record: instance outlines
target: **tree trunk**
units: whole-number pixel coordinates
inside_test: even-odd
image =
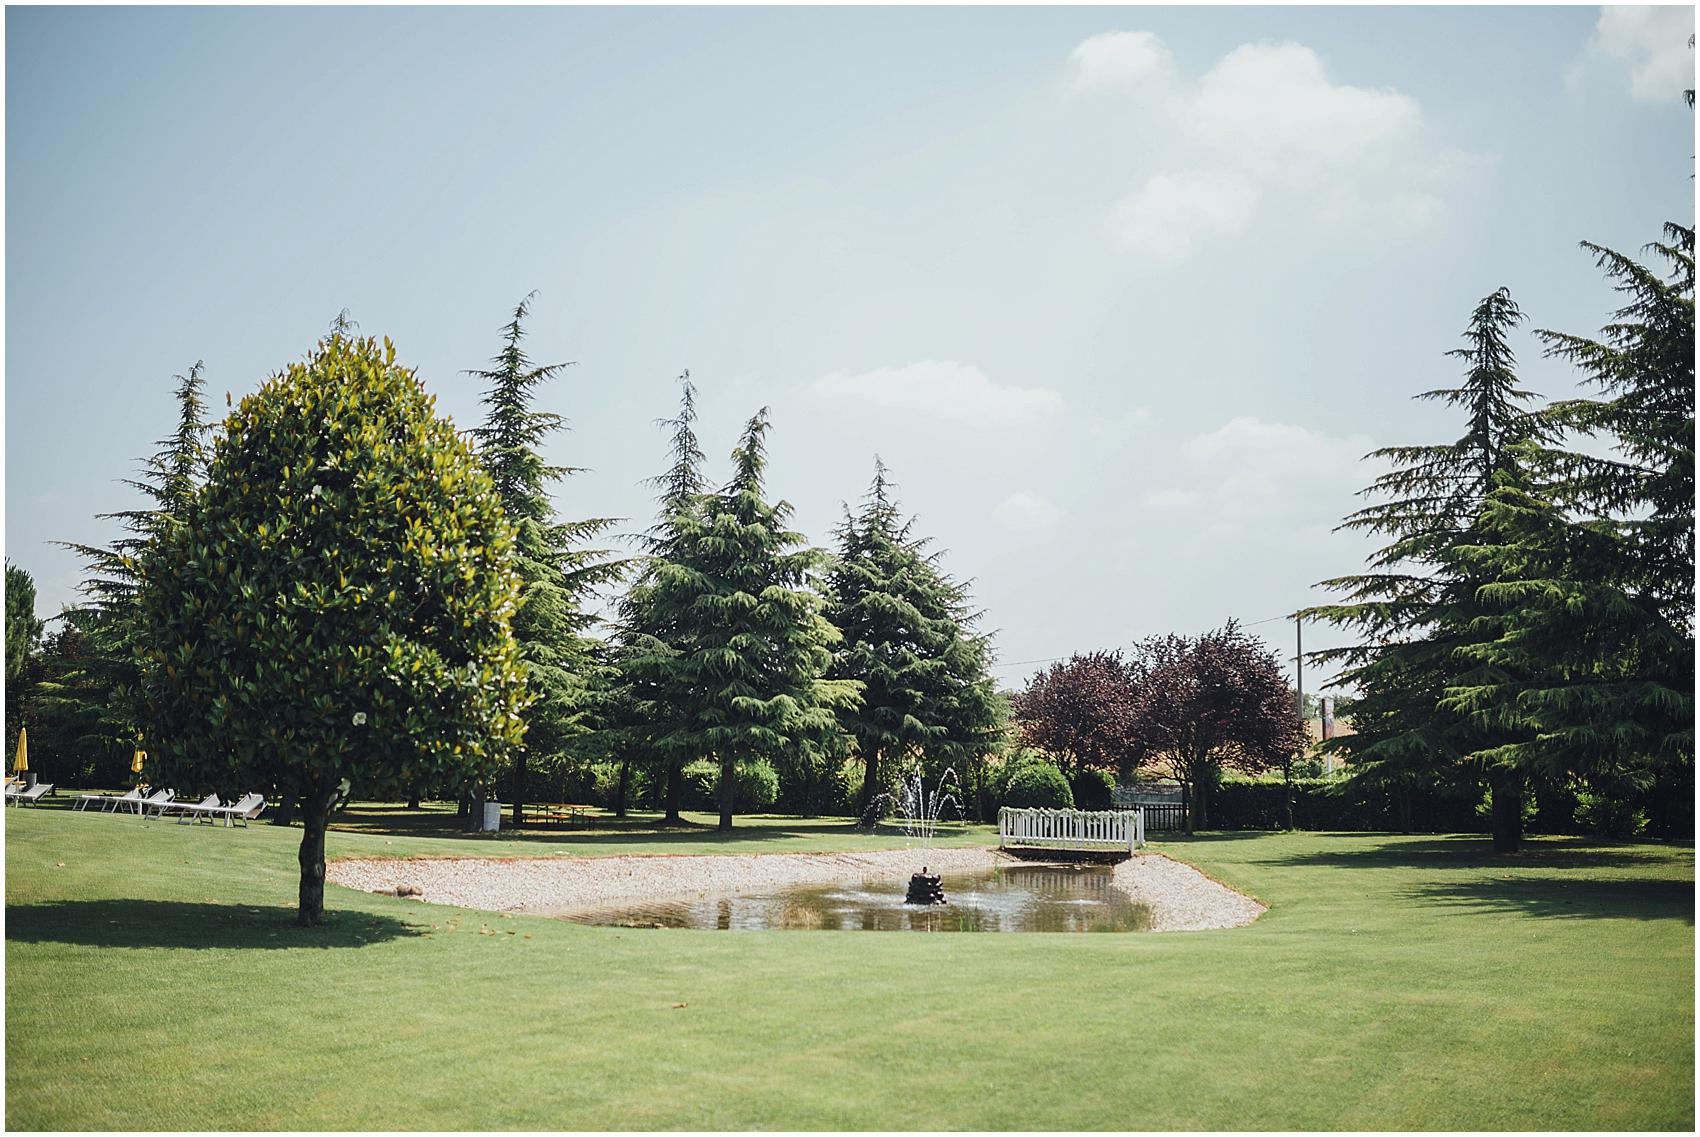
[[[271,823],[280,826],[290,826],[293,822],[299,796],[293,792],[286,791],[281,794],[278,812],[273,817]]]
[[[512,828],[519,829],[523,827],[523,808],[525,796],[527,763],[527,756],[522,749],[515,756],[512,795]]]
[[[300,874],[297,925],[304,927],[318,926],[323,920],[325,865],[325,832],[329,812],[335,793],[334,789],[314,790],[302,795],[301,805],[304,833],[298,852]]]
[[[874,796],[880,777],[880,749],[871,747],[864,758],[864,778],[858,797],[857,817],[860,824],[868,824]]]
[[[1489,772],[1489,780],[1493,847],[1496,852],[1507,853],[1517,851],[1521,843],[1523,794],[1522,779],[1516,772],[1500,767],[1492,767]]]
[[[666,772],[665,805],[664,824],[681,824],[680,807],[682,795],[682,763],[675,760],[669,760]]]
[[[480,786],[471,791],[468,812],[466,817],[465,832],[478,832],[482,830],[485,799],[484,787]]]
[[[417,810],[421,808],[421,793],[416,789],[410,791],[407,801],[407,808],[410,810]]]
[[[1411,791],[1408,786],[1402,786],[1398,792],[1398,802],[1400,825],[1401,832],[1407,834],[1412,833],[1412,808]]]
[[[620,818],[626,818],[628,811],[628,800],[630,765],[630,758],[622,758],[620,765],[616,790],[615,807],[615,817]]]
[[[735,777],[735,758],[729,755],[722,757],[719,785],[719,812],[718,831],[725,832],[732,830],[734,810],[734,799],[736,786]]]

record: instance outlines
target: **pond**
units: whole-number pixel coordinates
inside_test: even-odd
[[[1026,864],[1006,866],[983,872],[943,875],[946,905],[918,906],[903,903],[907,878],[846,884],[794,886],[761,894],[650,902],[558,914],[564,920],[606,926],[719,930],[754,929],[962,932],[1134,932],[1151,930],[1151,911],[1112,884],[1112,870],[1104,866]]]

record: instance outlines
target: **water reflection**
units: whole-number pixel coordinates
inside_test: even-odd
[[[924,907],[903,904],[906,877],[850,885],[800,886],[757,895],[640,904],[563,914],[565,920],[607,926],[706,929],[794,929],[811,930],[1041,932],[1121,932],[1150,930],[1151,912],[1112,884],[1111,870],[1101,866],[1017,865],[979,873],[943,876],[948,905]]]

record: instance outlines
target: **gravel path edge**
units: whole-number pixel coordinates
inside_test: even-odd
[[[970,847],[923,850],[901,849],[838,853],[618,855],[598,857],[342,858],[327,864],[327,882],[362,891],[411,896],[429,902],[482,910],[545,914],[649,900],[748,894],[793,885],[870,879],[917,871],[922,866],[945,873],[981,870],[1016,861],[993,847]],[[1154,932],[1216,930],[1245,926],[1267,910],[1266,905],[1211,878],[1192,866],[1159,853],[1145,853],[1114,866],[1113,883],[1152,910]]]

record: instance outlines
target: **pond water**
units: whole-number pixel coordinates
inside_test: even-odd
[[[607,926],[706,929],[774,929],[965,932],[1133,932],[1150,930],[1151,911],[1112,884],[1111,869],[1101,866],[1025,864],[969,874],[943,875],[946,905],[918,906],[903,904],[908,876],[849,884],[795,886],[762,894],[655,902],[560,914],[564,920]]]

